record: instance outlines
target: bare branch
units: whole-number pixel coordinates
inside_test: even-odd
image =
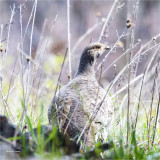
[[[100,35],[98,42],[100,42],[102,40],[105,33],[106,26],[107,26],[112,15],[112,14],[114,11],[119,0],[115,0],[109,13],[104,24],[102,29]]]
[[[69,76],[68,77],[70,81],[72,78],[72,71],[71,56],[71,40],[70,25],[70,0],[67,0],[67,25],[68,23],[67,27],[68,39],[68,50],[69,64]]]

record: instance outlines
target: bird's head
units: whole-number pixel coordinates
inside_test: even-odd
[[[94,43],[92,43],[87,46],[84,50],[82,56],[83,57],[87,58],[92,63],[93,62],[103,54],[106,49],[107,51],[107,46],[98,42]]]
[[[77,74],[77,75],[80,74],[88,72],[89,74],[92,70],[92,73],[94,69],[94,65],[96,60],[97,59],[103,54],[106,49],[107,51],[107,46],[98,42],[94,43],[92,43],[87,46],[84,50],[81,56],[79,68]]]

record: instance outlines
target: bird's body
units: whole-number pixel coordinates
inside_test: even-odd
[[[113,108],[109,100],[110,99],[105,99],[96,115],[96,108],[98,108],[100,104],[103,100],[105,93],[104,89],[100,87],[96,79],[94,71],[94,65],[95,61],[94,60],[88,65],[87,66],[82,53],[79,69],[75,78],[66,85],[60,89],[60,90],[56,95],[51,104],[48,111],[49,122],[52,123],[53,121],[58,125],[61,132],[65,134],[70,138],[77,139],[81,134],[84,130],[81,139],[86,146],[90,146],[94,144],[95,140],[98,136],[102,138],[106,138],[107,133],[112,120]],[[84,129],[85,125],[89,122],[85,130]]]

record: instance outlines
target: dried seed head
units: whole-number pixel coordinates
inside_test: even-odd
[[[30,57],[26,57],[27,62],[31,61],[30,60]]]
[[[100,17],[101,15],[100,11],[99,13],[98,11],[96,14],[96,17]]]
[[[126,27],[129,28],[132,26],[132,23],[126,23]]]
[[[155,41],[156,39],[154,36],[152,40]]]
[[[124,47],[124,43],[122,41],[118,41],[116,44],[117,47],[123,48]]]
[[[0,52],[2,52],[6,50],[5,48],[5,44],[3,42],[1,43],[0,44]]]
[[[116,64],[114,64],[113,67],[116,68]]]
[[[130,23],[131,21],[131,19],[127,19],[127,23]]]

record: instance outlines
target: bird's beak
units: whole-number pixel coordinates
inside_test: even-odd
[[[109,46],[108,46],[104,44],[103,44],[101,48],[101,53],[100,51],[96,57],[98,58],[103,54],[105,54],[103,53],[107,50],[110,50]]]
[[[105,51],[108,50],[110,50],[110,47],[106,45],[104,45],[103,48]]]
[[[107,46],[105,44],[103,47],[104,50],[107,50]]]

